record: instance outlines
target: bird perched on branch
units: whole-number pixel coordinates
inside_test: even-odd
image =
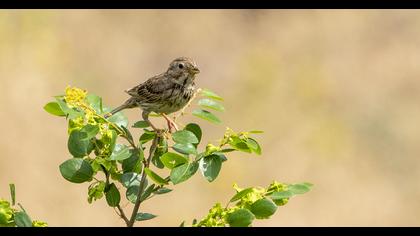
[[[130,89],[125,90],[131,97],[104,117],[107,118],[120,111],[125,109],[139,107],[143,110],[142,115],[143,119],[155,130],[159,130],[149,121],[149,114],[153,112],[160,114],[167,120],[169,131],[173,126],[177,131],[178,129],[176,125],[167,115],[183,108],[190,100],[192,98],[195,91],[195,77],[200,71],[197,66],[197,65],[192,59],[185,57],[179,57],[171,62],[166,72],[155,76],[136,86]]]

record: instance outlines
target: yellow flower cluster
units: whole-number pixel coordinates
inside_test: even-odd
[[[84,104],[84,99],[86,98],[87,92],[88,91],[84,90],[80,89],[81,88],[67,86],[66,90],[65,91],[65,100],[68,106],[71,107],[78,107]]]
[[[47,223],[42,221],[34,220],[32,223],[33,227],[47,227],[48,225]]]

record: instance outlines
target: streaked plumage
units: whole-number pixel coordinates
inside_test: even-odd
[[[152,112],[160,114],[169,114],[177,111],[181,109],[189,102],[193,95],[195,90],[195,75],[200,72],[195,62],[189,58],[185,57],[181,57],[172,61],[167,71],[159,75],[153,77],[147,80],[143,83],[125,91],[131,96],[125,103],[114,109],[106,118],[124,109],[139,107],[143,110],[142,116],[144,120],[150,123],[147,116]]]

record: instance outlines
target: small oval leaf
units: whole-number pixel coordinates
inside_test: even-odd
[[[186,130],[181,130],[172,134],[172,138],[175,143],[180,143],[185,144],[190,143],[194,143],[194,144],[199,142],[198,138],[197,138],[193,132]]]
[[[222,163],[220,156],[213,154],[214,155],[207,156],[201,159],[199,163],[201,172],[204,177],[210,182],[214,181],[217,177],[221,169]]]
[[[175,143],[172,148],[176,151],[183,154],[197,154],[197,152],[196,148],[193,144],[189,143],[185,144],[181,143]]]
[[[250,226],[255,217],[252,213],[252,212],[247,209],[242,208],[244,209],[239,209],[229,214],[227,218],[227,221],[231,227],[246,227]]]
[[[14,220],[16,224],[16,226],[21,227],[32,227],[32,221],[28,214],[26,213],[22,211],[23,212],[16,212],[14,216]]]
[[[202,135],[202,131],[199,125],[194,123],[190,123],[186,125],[184,129],[192,132],[197,138],[199,142],[198,143],[201,141]]]
[[[156,183],[160,185],[166,185],[167,183],[167,181],[148,168],[145,168],[144,170],[147,175]]]
[[[149,123],[143,120],[139,120],[141,121],[138,121],[135,123],[134,124],[132,127],[135,128],[145,128],[150,126]]]
[[[129,149],[126,145],[120,144],[116,144],[112,153],[108,159],[110,160],[114,160],[121,161],[127,159],[131,157],[131,153]]]
[[[124,173],[121,177],[121,182],[124,187],[128,188],[134,185],[140,185],[141,177],[138,173],[132,172],[127,172],[129,173]]]
[[[292,185],[288,185],[288,190],[294,194],[303,194],[309,191],[310,191],[310,187],[307,186],[309,185],[301,184],[294,184]]]
[[[280,192],[273,192],[273,193],[269,195],[273,200],[279,200],[292,197],[294,194],[290,191],[282,191]]]
[[[76,130],[75,130],[71,132],[71,133],[68,140],[68,149],[71,154],[75,157],[83,157],[87,155],[87,153],[89,145],[88,135],[87,133]]]
[[[120,202],[120,194],[117,188],[113,182],[109,187],[108,191],[105,193],[106,197],[106,200],[109,206],[114,207],[116,207]]]
[[[167,152],[160,157],[160,159],[166,168],[172,169],[187,162],[188,162],[188,158],[178,154],[170,152]]]
[[[253,191],[253,188],[252,187],[244,189],[237,193],[231,198],[230,202],[233,202],[238,200],[247,194]]]
[[[200,118],[211,122],[216,124],[220,124],[221,122],[221,120],[216,116],[212,113],[206,110],[198,109],[197,109],[192,112],[193,115]]]
[[[83,159],[78,158],[74,158],[66,161],[62,163],[59,167],[61,173],[64,178],[69,181],[75,183],[81,183],[92,180],[93,172],[93,170],[91,166],[88,162]]]
[[[62,110],[58,103],[56,102],[50,102],[44,106],[44,110],[53,115],[60,116],[66,116],[66,115]]]
[[[214,99],[218,100],[223,101],[223,98],[218,95],[215,93],[207,89],[202,89],[201,91],[201,95],[204,96]]]
[[[272,200],[265,198],[258,200],[251,205],[251,212],[255,215],[257,219],[266,219],[273,215],[277,209],[277,207],[275,203]]]
[[[218,111],[224,111],[225,109],[221,104],[213,100],[206,98],[202,99],[201,98],[198,102],[198,105],[203,107],[206,108],[212,109]]]
[[[136,221],[141,221],[148,220],[152,219],[156,217],[157,216],[149,213],[137,213],[136,216]]]
[[[197,162],[193,162],[191,163],[186,163],[180,166],[176,167],[171,171],[170,178],[173,184],[178,184],[187,180],[195,174],[198,169],[199,166]]]

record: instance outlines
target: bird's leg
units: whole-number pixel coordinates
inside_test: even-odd
[[[171,134],[172,132],[172,127],[176,130],[174,131],[178,131],[179,130],[175,122],[170,119],[166,114],[162,113],[162,115],[166,120],[168,125],[169,131]]]
[[[145,121],[151,126],[154,131],[159,132],[161,131],[153,125],[150,121],[148,117],[149,117],[149,113],[151,112],[147,112],[143,111],[142,116],[144,121]]]

